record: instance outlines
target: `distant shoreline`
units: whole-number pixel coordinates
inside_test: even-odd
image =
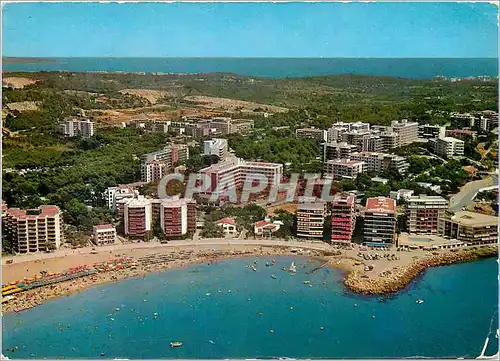
[[[56,62],[56,58],[36,58],[16,57],[3,57],[1,61],[5,64],[17,64],[38,63],[51,63]]]

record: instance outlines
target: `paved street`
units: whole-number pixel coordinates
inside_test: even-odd
[[[462,210],[462,208],[470,204],[480,189],[493,186],[498,185],[498,175],[493,175],[485,178],[481,180],[470,182],[463,186],[458,194],[454,195],[450,200],[450,209],[455,212]]]

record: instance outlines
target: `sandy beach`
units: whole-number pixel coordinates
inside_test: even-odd
[[[354,245],[349,249],[338,249],[324,243],[286,242],[273,240],[269,241],[214,241],[205,243],[193,244],[184,244],[176,243],[165,246],[157,244],[145,244],[103,247],[97,249],[97,254],[90,249],[82,249],[74,251],[60,251],[50,254],[13,257],[13,264],[6,264],[3,258],[2,279],[4,285],[43,272],[62,272],[72,267],[86,265],[90,267],[96,263],[105,262],[122,257],[131,257],[135,266],[121,269],[110,270],[17,293],[13,299],[2,305],[2,312],[7,313],[37,306],[47,300],[75,293],[98,284],[117,281],[131,277],[145,277],[148,273],[162,271],[187,265],[245,256],[288,256],[292,255],[315,258],[323,262],[323,266],[340,268],[346,271],[343,279],[344,285],[356,293],[377,295],[396,292],[404,288],[426,268],[489,257],[497,256],[498,250],[496,245],[478,248],[466,248],[455,251],[424,252],[420,250],[408,252],[367,250]]]

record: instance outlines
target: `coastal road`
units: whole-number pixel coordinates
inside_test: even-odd
[[[453,212],[457,212],[462,210],[462,208],[470,204],[478,193],[480,189],[494,186],[498,186],[498,175],[495,174],[487,177],[481,180],[469,182],[462,187],[459,192],[450,199],[450,208]]]

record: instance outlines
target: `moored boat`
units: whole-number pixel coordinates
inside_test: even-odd
[[[183,344],[182,342],[176,341],[172,341],[174,342],[170,342],[170,346],[173,348],[177,347],[181,347]]]

